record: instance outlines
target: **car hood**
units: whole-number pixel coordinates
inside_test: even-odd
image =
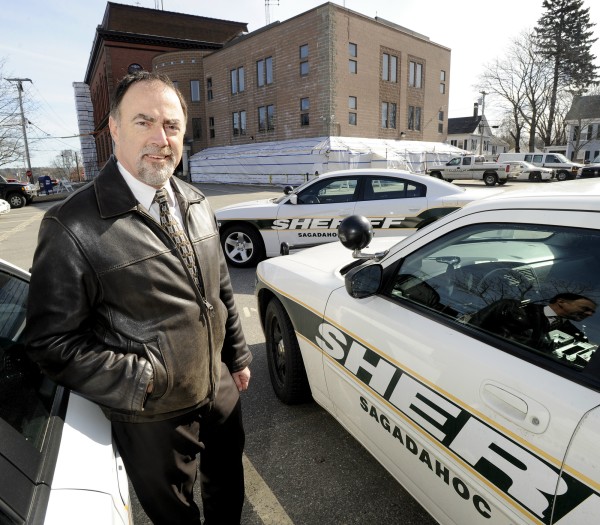
[[[310,248],[306,248],[293,253],[290,255],[269,259],[260,263],[258,267],[258,273],[268,272],[274,266],[284,266],[288,267],[291,265],[298,267],[305,267],[305,270],[298,270],[304,273],[309,270],[330,274],[336,271],[355,260],[352,255],[352,251],[344,247],[341,243],[336,241]],[[369,254],[382,252],[414,233],[411,231],[406,234],[392,237],[374,237],[368,247],[362,250],[362,253]]]
[[[272,199],[262,199],[256,200],[248,201],[223,207],[220,208],[215,211],[216,218],[226,218],[237,213],[235,212],[244,211],[250,209],[269,210],[273,210],[277,209],[279,205],[274,203]]]

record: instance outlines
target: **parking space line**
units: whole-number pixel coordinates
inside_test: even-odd
[[[243,307],[243,312],[245,317],[251,317],[253,312],[256,313],[257,311],[257,309],[252,307],[251,308],[245,307]]]
[[[26,220],[22,222],[17,226],[5,232],[0,234],[0,242],[5,240],[17,233],[23,230],[28,226],[33,223],[39,220],[39,216],[44,214],[40,212],[33,215]]]
[[[252,464],[245,454],[243,456],[243,463],[245,475],[245,490],[247,499],[264,525],[293,525],[293,522],[287,514],[271,490]]]

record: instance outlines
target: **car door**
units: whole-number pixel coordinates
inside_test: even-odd
[[[64,415],[63,392],[42,378],[25,358],[21,336],[25,321],[25,305],[27,297],[28,283],[24,276],[3,268],[0,272],[0,523],[16,524],[34,521],[43,517],[50,493],[50,485],[60,441],[60,421],[55,417],[61,410]]]
[[[366,216],[371,222],[376,236],[390,236],[409,233],[423,220],[429,216],[428,210],[427,185],[398,177],[381,176],[366,176],[361,193],[354,209],[355,214]]]
[[[598,231],[581,226],[598,223],[592,213],[531,211],[517,217],[513,211],[497,211],[462,217],[413,240],[384,261],[384,285],[379,295],[353,300],[342,287],[331,294],[317,341],[323,352],[327,386],[338,420],[355,435],[440,523],[553,523],[553,510],[563,524],[593,522],[572,520],[583,504],[597,510],[600,464],[597,444],[598,422],[585,416],[600,404],[598,372],[600,353],[595,353],[600,336],[600,314],[591,315],[579,328],[587,333],[588,341],[575,341],[559,329],[548,333],[553,350],[541,345],[542,337],[519,338],[514,335],[530,334],[530,327],[509,308],[505,322],[487,323],[481,320],[500,319],[487,314],[494,305],[540,308],[560,292],[589,295],[598,301],[600,283],[597,272],[600,242]],[[568,447],[574,435],[576,448]]]
[[[353,214],[356,201],[360,178],[356,175],[350,176],[329,177],[319,180],[299,191],[296,197],[296,203],[288,202],[278,207],[277,219],[273,227],[277,232],[280,243],[286,242],[290,247],[303,247],[331,242],[337,240],[337,228],[340,222],[346,217]]]

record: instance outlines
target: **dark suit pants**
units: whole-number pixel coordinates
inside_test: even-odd
[[[200,479],[205,525],[239,525],[244,498],[244,487],[242,457],[245,438],[242,423],[241,406],[237,389],[227,368],[223,364],[220,383],[215,402],[179,417],[163,421],[143,423],[131,423],[113,422],[113,436],[124,462],[126,470],[140,502],[146,513],[155,525],[197,525],[201,523],[199,510],[193,499],[193,489],[198,470],[198,454],[200,458]]]

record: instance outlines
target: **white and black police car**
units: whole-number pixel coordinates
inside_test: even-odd
[[[600,181],[587,180],[537,187],[534,191],[516,190],[469,204],[394,244],[390,238],[371,239],[371,226],[366,218],[351,216],[340,225],[339,238],[354,254],[338,243],[306,249],[292,255],[263,261],[258,265],[256,293],[265,336],[271,382],[278,397],[289,405],[312,398],[332,414],[441,524],[532,524],[589,525],[600,522],[600,351],[600,312],[595,312],[600,297]],[[550,323],[547,312],[552,302],[563,301],[560,324]]]
[[[111,426],[97,405],[49,381],[26,358],[22,341],[22,335],[25,323],[29,273],[0,260],[0,525],[38,524],[51,525],[124,525],[132,523],[128,482],[123,463],[112,443]]]
[[[246,202],[221,208],[215,213],[220,226],[221,240],[226,259],[230,265],[240,267],[254,266],[264,258],[280,255],[281,246],[284,242],[289,248],[301,248],[336,241],[338,225],[346,217],[353,214],[365,215],[369,219],[378,236],[386,236],[412,233],[419,224],[446,214],[473,200],[489,194],[489,189],[477,188],[468,190],[434,178],[397,170],[364,169],[332,172],[319,176],[294,189],[290,186],[286,187],[284,194],[278,198]]]

